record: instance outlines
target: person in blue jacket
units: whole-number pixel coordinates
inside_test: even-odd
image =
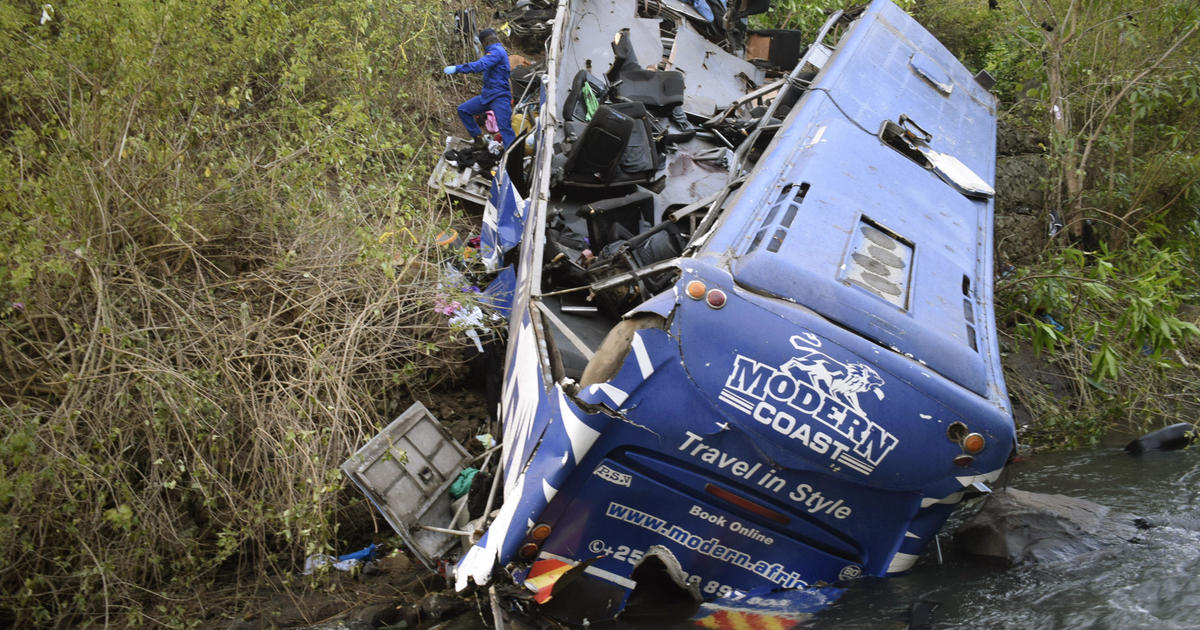
[[[445,66],[444,73],[448,75],[459,73],[483,73],[483,83],[481,94],[470,99],[458,106],[458,114],[466,130],[479,144],[483,144],[483,134],[474,117],[483,113],[490,109],[494,113],[503,144],[507,148],[516,139],[511,124],[511,90],[509,80],[510,69],[508,55],[495,30],[488,28],[479,32],[478,38],[486,53],[479,59],[465,64]]]

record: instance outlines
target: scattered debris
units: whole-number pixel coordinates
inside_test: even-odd
[[[303,574],[310,575],[319,567],[329,565],[340,571],[349,571],[358,566],[367,564],[374,560],[377,554],[377,547],[374,543],[358,551],[335,557],[325,554],[314,554],[306,558]]]

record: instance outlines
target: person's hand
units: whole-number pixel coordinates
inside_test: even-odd
[[[449,65],[444,68],[443,72],[447,75],[452,75],[456,73],[457,69],[455,65]]]

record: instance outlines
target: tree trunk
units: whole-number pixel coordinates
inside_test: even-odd
[[[1071,109],[1069,100],[1065,96],[1065,79],[1063,66],[1065,41],[1058,33],[1052,31],[1045,34],[1045,61],[1050,100],[1049,114],[1057,151],[1060,159],[1060,180],[1055,182],[1051,197],[1062,211],[1064,226],[1072,240],[1082,238],[1084,226],[1082,191],[1084,184],[1084,173],[1079,162],[1078,148],[1071,132]]]

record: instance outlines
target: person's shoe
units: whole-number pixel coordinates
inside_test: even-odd
[[[488,146],[488,139],[486,135],[482,134],[473,137],[472,148],[478,150],[486,150]]]

